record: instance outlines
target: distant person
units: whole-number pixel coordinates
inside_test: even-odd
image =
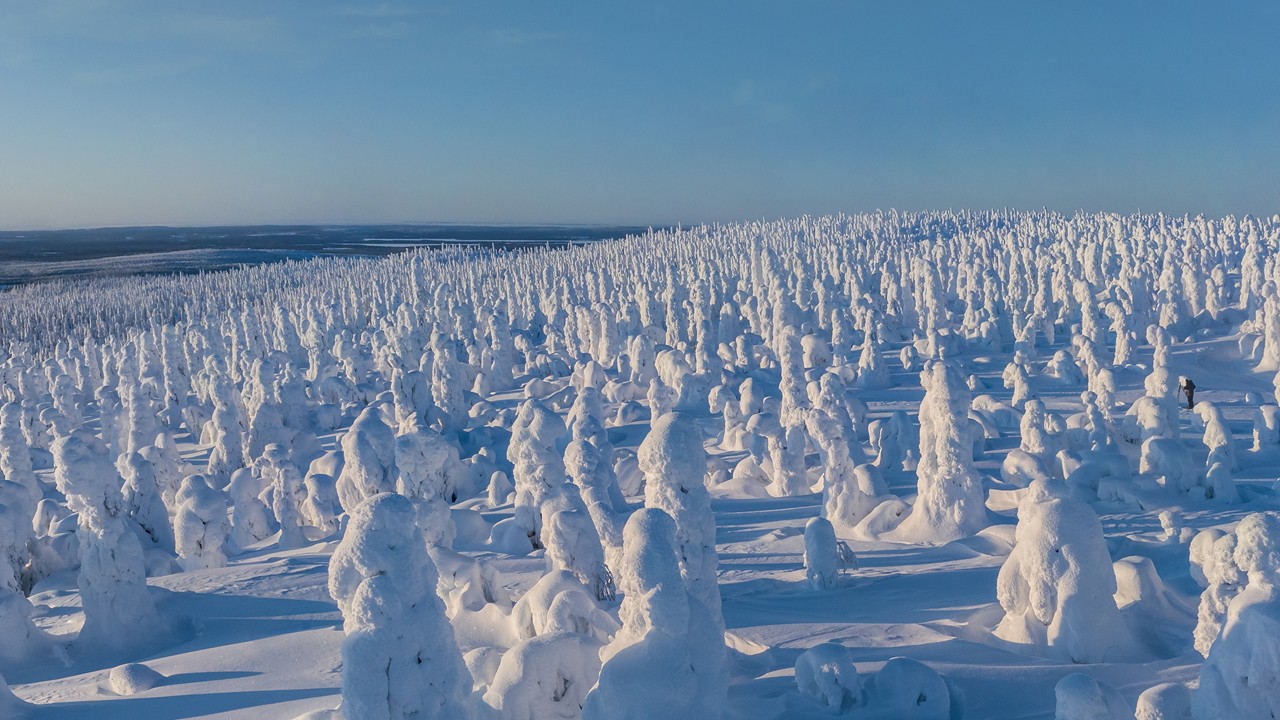
[[[1194,395],[1196,386],[1190,378],[1184,377],[1180,377],[1180,387],[1185,394],[1187,399],[1187,409],[1194,409]]]

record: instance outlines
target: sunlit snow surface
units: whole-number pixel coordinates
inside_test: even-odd
[[[718,575],[729,655],[729,718],[819,718],[833,715],[796,689],[793,670],[802,650],[831,641],[848,647],[860,675],[870,675],[892,657],[905,656],[927,664],[961,689],[966,718],[1052,718],[1056,682],[1078,671],[1117,688],[1132,707],[1141,692],[1162,682],[1195,683],[1203,660],[1190,645],[1200,587],[1191,577],[1187,545],[1166,538],[1157,514],[1174,508],[1187,528],[1230,527],[1249,512],[1272,509],[1280,446],[1249,450],[1258,401],[1273,402],[1272,372],[1257,371],[1258,359],[1241,356],[1243,310],[1190,319],[1176,330],[1168,365],[1171,376],[1191,376],[1199,386],[1195,397],[1222,409],[1241,465],[1234,475],[1246,503],[1227,506],[1209,500],[1167,497],[1148,507],[1105,501],[1095,502],[1112,560],[1135,556],[1150,558],[1167,592],[1162,635],[1153,642],[1169,649],[1120,663],[1074,664],[1042,648],[1013,645],[991,633],[1005,614],[996,598],[997,578],[1012,541],[1019,489],[1000,480],[1004,455],[1021,444],[1017,424],[988,440],[974,467],[983,475],[994,530],[943,545],[902,544],[845,537],[859,564],[830,589],[811,589],[804,570],[804,524],[822,511],[822,494],[776,497],[746,496],[733,481],[710,487],[717,531]],[[342,618],[328,591],[328,559],[338,539],[283,552],[270,537],[221,568],[151,577],[148,581],[161,612],[175,620],[175,631],[142,654],[82,656],[39,662],[4,673],[17,696],[34,703],[31,718],[285,718],[336,707],[340,701]],[[849,390],[866,404],[873,420],[902,409],[914,418],[924,394],[918,369],[905,370],[898,357],[903,341],[886,339],[882,352],[891,387]],[[81,624],[75,573],[63,572],[45,580],[31,597],[36,625],[68,641]],[[546,572],[541,550],[520,558],[500,551],[475,532],[459,532],[454,549],[491,560],[509,594],[517,599]],[[1041,338],[1030,384],[1047,409],[1067,418],[1081,411],[1082,385],[1064,385],[1040,372],[1056,350],[1071,349],[1073,319],[1068,312],[1051,347]],[[259,250],[229,258],[207,249],[115,260],[67,260],[57,270],[135,263],[146,272],[264,260]],[[1011,401],[1001,378],[1013,356],[1012,341],[1002,347],[960,350],[953,359],[984,386],[973,392]],[[1136,352],[1129,363],[1115,368],[1117,427],[1151,370],[1153,349],[1137,327]],[[720,448],[723,420],[703,407],[693,411],[706,439],[710,473],[732,470],[747,452]],[[159,686],[128,697],[113,692],[107,673],[120,663],[142,661],[165,677]],[[612,423],[606,432],[620,458],[632,457],[650,429],[646,420]],[[1203,424],[1184,408],[1178,414],[1182,440],[1198,468],[1208,453],[1200,441]],[[489,525],[512,515],[511,503],[488,506],[482,489],[478,498],[459,500],[454,509],[478,509]],[[733,231],[735,251],[753,247],[752,235],[802,235],[800,226],[773,226]],[[893,493],[910,502],[916,494],[916,473],[886,467],[885,479]],[[210,452],[183,429],[177,436],[185,459],[200,467]],[[517,388],[483,397],[496,413],[517,407],[526,394]],[[569,376],[549,377],[536,391],[545,398],[571,385]],[[1140,445],[1116,441],[1136,474]],[[337,448],[346,426],[319,436],[325,450]],[[428,301],[439,287],[429,275],[414,288]],[[1239,253],[1227,253],[1232,289],[1237,293]],[[625,254],[650,252],[643,237],[619,246]],[[485,631],[456,627],[462,649]],[[399,251],[402,240],[378,236],[368,244]],[[999,230],[1013,221],[994,217],[970,227]],[[715,228],[684,240],[715,246]],[[10,280],[32,271],[16,263],[5,270]],[[813,450],[809,451],[810,480],[822,475]],[[783,257],[782,264],[802,268],[808,260]],[[631,510],[644,503],[641,493],[627,497]],[[605,417],[613,418],[620,403],[606,402]],[[809,318],[829,338],[829,322]],[[932,233],[951,229],[944,221],[929,228]],[[381,263],[412,263],[401,255]],[[849,355],[856,366],[858,341]],[[677,309],[668,320],[685,319]],[[904,223],[908,236],[919,228]]]

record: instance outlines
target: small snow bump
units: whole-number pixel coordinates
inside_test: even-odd
[[[165,676],[144,664],[138,663],[128,663],[116,667],[111,670],[109,677],[111,688],[117,695],[128,696],[147,691],[163,683]]]

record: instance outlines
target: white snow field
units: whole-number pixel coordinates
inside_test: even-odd
[[[0,295],[0,718],[682,719],[1251,718],[1280,717],[1280,291],[1280,219],[992,212],[879,213],[678,229],[563,249],[418,251],[377,259],[328,258],[204,274],[35,284]],[[1188,410],[1186,378],[1199,388]]]

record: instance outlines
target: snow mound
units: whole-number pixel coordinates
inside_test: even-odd
[[[109,683],[113,692],[123,696],[130,696],[146,691],[163,684],[165,677],[145,664],[139,663],[128,663],[113,668],[109,674]]]
[[[1089,676],[1082,673],[1072,673],[1062,678],[1055,687],[1056,706],[1055,711],[1055,720],[1129,720],[1133,715],[1130,708],[1116,689]]]
[[[836,713],[844,711],[862,702],[862,683],[855,668],[848,648],[835,643],[826,643],[804,650],[795,663],[795,681],[801,693],[815,699]]]

